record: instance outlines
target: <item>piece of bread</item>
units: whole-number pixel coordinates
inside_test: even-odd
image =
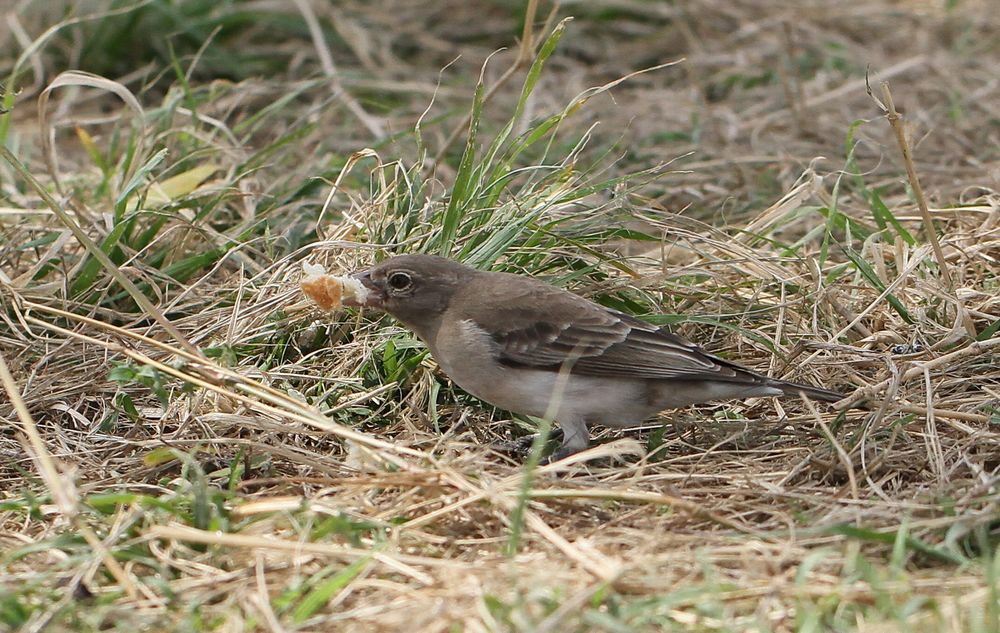
[[[352,304],[363,306],[366,302],[369,291],[360,281],[352,277],[332,275],[326,274],[323,266],[303,261],[303,268],[304,275],[300,282],[300,287],[305,295],[322,309],[326,311],[332,311],[342,306],[345,299]]]

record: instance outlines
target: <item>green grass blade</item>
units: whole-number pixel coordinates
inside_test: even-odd
[[[851,525],[842,524],[829,527],[826,532],[859,540],[894,545],[898,538],[898,530],[881,532],[872,529],[855,527]],[[903,541],[906,548],[938,560],[959,565],[964,565],[968,563],[968,559],[956,552],[949,551],[926,543],[912,536],[904,536]]]
[[[297,624],[303,622],[328,603],[331,598],[345,587],[361,573],[373,561],[373,553],[370,553],[347,566],[332,577],[312,589],[299,603],[292,612],[292,620]]]
[[[481,74],[480,80],[475,89],[469,132],[450,198],[441,222],[441,232],[436,236],[437,250],[441,255],[446,256],[450,254],[458,228],[464,211],[471,202],[471,191],[475,164],[476,144],[482,112],[484,93],[484,78]]]
[[[845,254],[852,262],[865,280],[873,287],[877,289],[881,293],[886,291],[886,286],[874,271],[870,264],[863,259],[859,254],[849,247],[845,247],[843,250]],[[892,307],[906,322],[911,324],[915,322],[913,318],[899,299],[891,293],[886,293],[886,300]]]

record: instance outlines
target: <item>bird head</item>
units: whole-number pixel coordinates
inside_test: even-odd
[[[381,309],[408,325],[416,324],[438,318],[447,308],[451,297],[475,270],[451,260],[431,255],[403,255],[389,259],[353,276],[370,292],[363,302],[352,302],[356,305]]]

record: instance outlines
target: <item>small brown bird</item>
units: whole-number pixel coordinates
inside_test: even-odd
[[[835,402],[844,397],[836,392],[767,377],[711,354],[668,331],[530,277],[505,273],[480,271],[448,259],[427,255],[404,255],[391,258],[356,276],[369,291],[364,300],[353,304],[385,310],[414,332],[427,346],[442,369],[464,390],[499,408],[536,417],[550,414],[563,431],[564,441],[554,457],[558,459],[586,448],[589,443],[588,424],[618,427],[634,425],[665,409],[725,399],[803,394],[817,400]]]

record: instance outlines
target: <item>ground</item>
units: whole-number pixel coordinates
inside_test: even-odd
[[[271,2],[61,0],[4,6],[6,30],[0,30],[0,361],[0,626],[16,631],[1000,631],[1000,370],[1000,263],[1000,15],[988,0],[589,2]],[[863,409],[772,399],[718,403],[672,412],[622,433],[596,429],[593,453],[550,465],[500,449],[546,425],[492,409],[453,386],[418,341],[387,316],[353,310],[321,312],[297,290],[304,260],[346,273],[398,252],[439,252],[480,267],[530,274],[674,330],[716,353],[765,373],[840,390]]]

